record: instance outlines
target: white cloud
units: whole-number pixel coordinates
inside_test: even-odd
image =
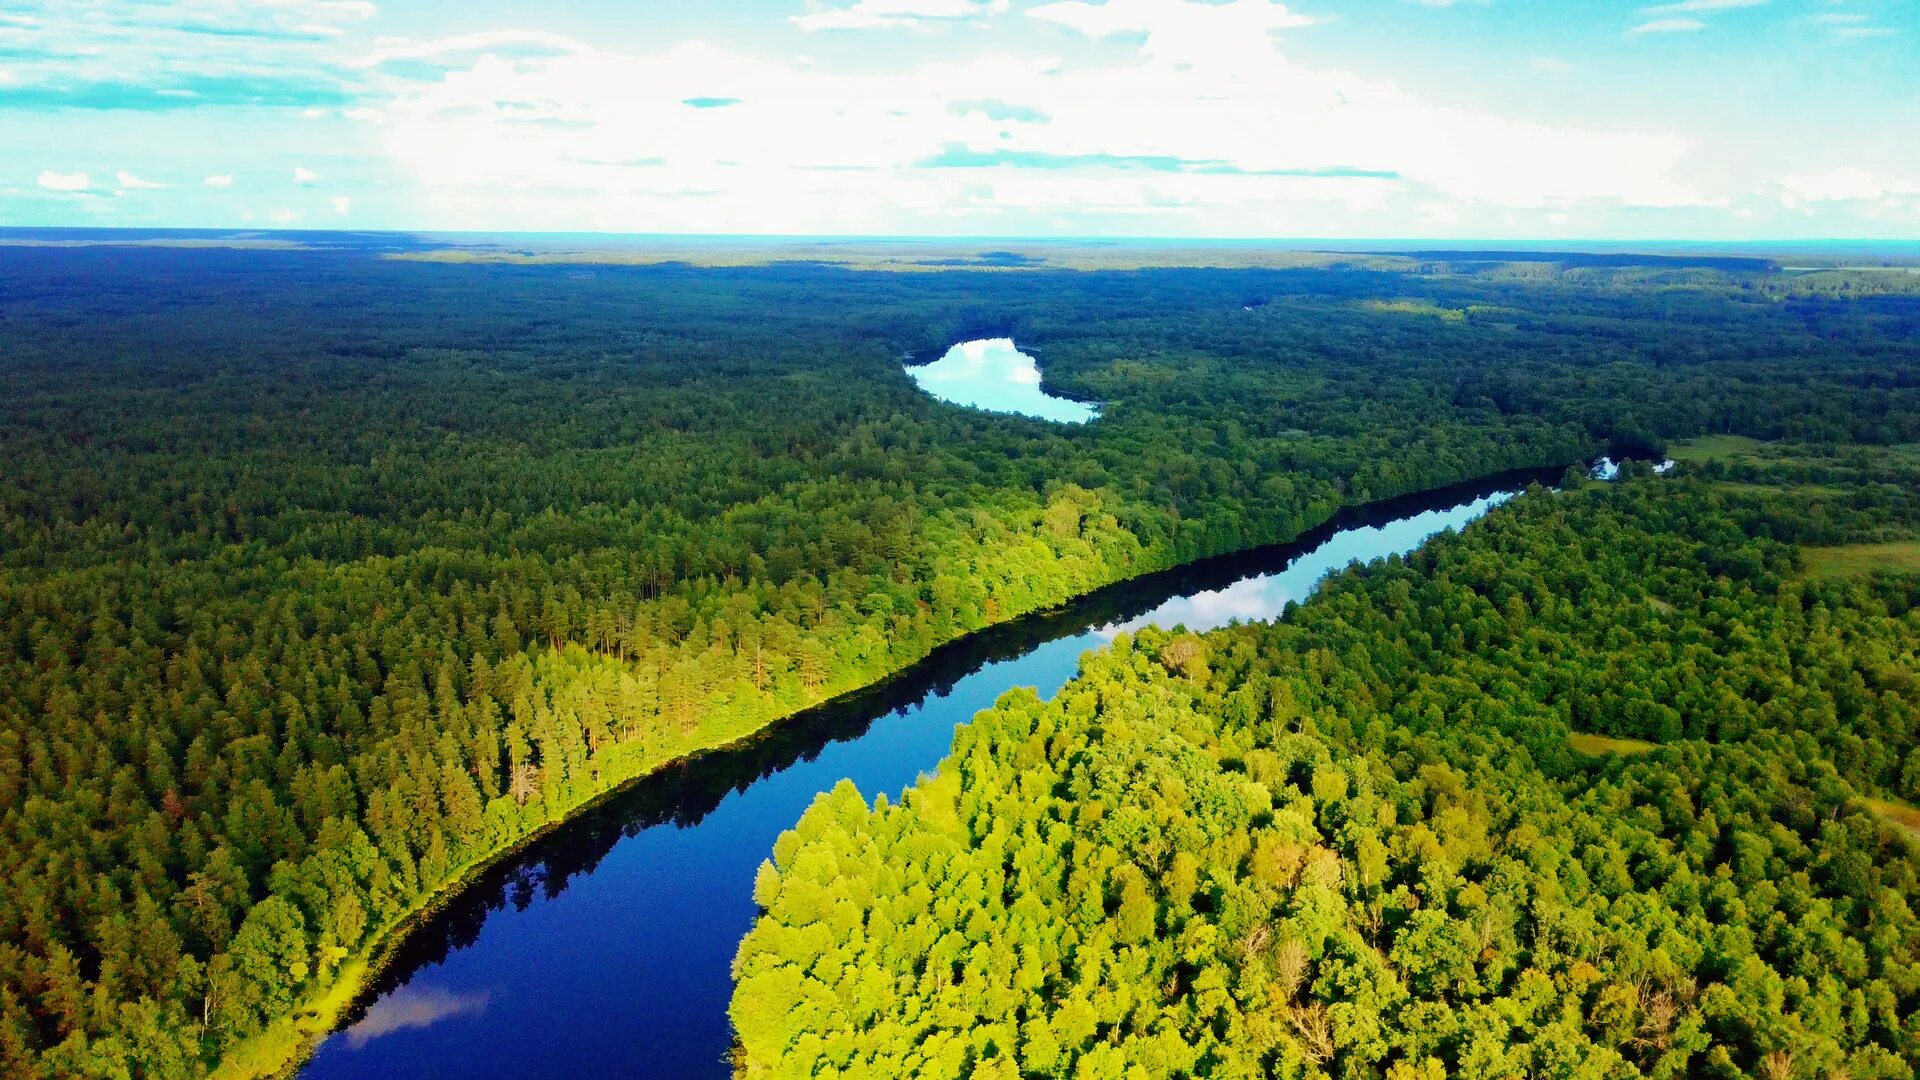
[[[508,29],[476,32],[423,42],[404,38],[376,38],[373,50],[365,55],[347,60],[347,67],[370,68],[389,61],[467,56],[475,57],[497,49],[523,50],[534,47],[561,53],[577,52],[588,48],[583,41],[564,35],[535,30]]]
[[[351,204],[350,198],[346,196],[334,196],[329,199],[330,205],[336,214],[345,215],[349,213]]]
[[[221,188],[231,187],[234,177],[230,174],[217,174],[205,177],[203,181],[205,186]]]
[[[285,208],[273,210],[269,217],[275,224],[291,224],[305,216],[303,212]]]
[[[295,166],[292,172],[293,181],[298,184],[307,185],[314,183],[318,177],[313,171],[303,166]]]
[[[1675,177],[1689,142],[1669,134],[1539,124],[1426,101],[1383,81],[1295,62],[1271,31],[1307,26],[1311,19],[1265,0],[1220,4],[1135,0],[1096,5],[1069,0],[1032,9],[1037,18],[1091,35],[1145,33],[1139,50],[1094,64],[1003,54],[858,72],[764,59],[699,43],[633,56],[543,34],[526,50],[510,34],[379,44],[378,55],[427,61],[434,77],[409,79],[368,62],[374,95],[357,115],[424,192],[437,227],[482,227],[508,218],[532,227],[717,232],[976,232],[988,220],[1031,231],[1112,214],[1169,222],[1166,232],[1310,236],[1364,212],[1379,229],[1408,228],[1422,203],[1544,212],[1582,201],[1645,207],[1695,206],[1713,202]],[[1041,121],[1015,122],[974,107],[984,91]],[[727,109],[687,108],[694,97],[737,98]]]
[[[1821,13],[1810,18],[1812,22],[1825,28],[1833,39],[1841,41],[1854,41],[1894,36],[1897,32],[1894,28],[1875,24],[1868,15],[1860,13],[1836,13]]]
[[[1765,5],[1769,0],[1677,0],[1679,1],[1640,8],[1641,13],[1650,16],[1660,16],[1686,14],[1712,13],[1756,7]]]
[[[1763,6],[1769,0],[1676,0],[1672,2],[1640,7],[1637,12],[1644,20],[1628,30],[1629,36],[1697,32],[1708,28],[1708,23],[1698,16],[1710,16],[1726,12]]]
[[[166,184],[150,181],[139,177],[127,170],[122,169],[117,172],[116,180],[119,187],[123,189],[161,189],[167,187]]]
[[[1005,11],[1009,0],[858,0],[847,8],[815,4],[802,14],[791,17],[790,21],[801,29],[809,31],[834,30],[881,29],[921,25],[930,21],[949,21],[967,19]]]
[[[378,14],[378,6],[368,0],[268,0],[255,6],[267,8],[281,8],[290,14],[293,29],[316,34],[330,36],[344,33],[345,25],[373,18]]]
[[[1706,29],[1707,23],[1693,18],[1676,17],[1654,19],[1640,23],[1627,31],[1631,35],[1639,35],[1696,32]]]
[[[66,174],[58,173],[52,170],[45,170],[37,177],[37,182],[40,187],[57,191],[84,191],[90,187],[90,178],[86,172],[78,172]]]
[[[379,9],[367,0],[99,0],[5,0],[9,13],[0,17],[0,34],[14,63],[10,68],[11,82],[40,89],[56,102],[65,93],[80,107],[165,109],[178,102],[204,104],[309,105],[346,93],[329,53],[343,33],[373,17]]]
[[[1780,201],[1788,208],[1803,208],[1811,204],[1837,202],[1900,202],[1920,196],[1920,177],[1900,178],[1889,177],[1866,169],[1848,166],[1811,174],[1788,175],[1777,184]]]
[[[1233,0],[1220,4],[1178,0],[1107,0],[1099,5],[1081,0],[1060,0],[1029,9],[1026,14],[1037,19],[1057,23],[1096,38],[1126,33],[1145,33],[1148,53],[1170,54],[1177,52],[1196,59],[1205,47],[1268,47],[1267,35],[1277,31],[1311,26],[1320,20],[1296,13],[1277,0]]]

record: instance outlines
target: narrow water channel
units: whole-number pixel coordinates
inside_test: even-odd
[[[1532,481],[1550,482],[1558,473],[1515,474],[1350,512],[1295,543],[1221,558],[1109,587],[1068,605],[954,642],[894,679],[804,713],[744,747],[708,755],[648,780],[563,827],[480,879],[406,941],[348,1027],[327,1039],[301,1075],[307,1078],[671,1077],[728,1077],[730,962],[756,911],[750,895],[754,870],[816,795],[849,777],[869,799],[882,791],[893,797],[947,754],[953,730],[1013,686],[1028,685],[1050,697],[1075,673],[1081,652],[1102,646],[1120,630],[1150,623],[1196,629],[1277,617],[1334,569],[1414,548],[1433,533],[1470,522]]]

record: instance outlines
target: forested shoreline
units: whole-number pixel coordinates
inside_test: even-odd
[[[1050,702],[1016,689],[957,735],[952,756],[899,803],[867,802],[847,784],[820,798],[762,868],[755,894],[766,913],[738,952],[734,1006],[741,1076],[1212,1076],[1347,1077],[1912,1076],[1920,1058],[1919,836],[1874,807],[1920,794],[1920,572],[1824,573],[1804,545],[1920,544],[1920,455],[1808,448],[1779,460],[1683,464],[1680,474],[1531,494],[1409,557],[1347,572],[1282,623],[1195,635],[1151,629],[1084,658],[1081,675]]]
[[[1305,270],[885,275],[812,267],[596,270],[418,266],[339,254],[37,250],[0,265],[0,366],[21,389],[3,413],[7,476],[0,483],[0,606],[7,649],[0,746],[7,884],[0,902],[0,1060],[14,1076],[194,1076],[239,1053],[270,1065],[296,1048],[288,1020],[324,996],[347,964],[459,874],[629,778],[897,670],[945,640],[1123,578],[1296,535],[1347,505],[1608,450],[1648,453],[1698,431],[1895,444],[1920,438],[1912,296],[1779,298],[1724,270]],[[911,388],[896,358],[991,325],[1042,347],[1049,383],[1110,406],[1083,431],[941,406]]]

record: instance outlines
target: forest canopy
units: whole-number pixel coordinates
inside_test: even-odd
[[[289,1019],[311,1008],[421,903],[467,870],[620,783],[910,664],[939,643],[1118,579],[1298,534],[1347,506],[1519,467],[1565,466],[1609,450],[1647,457],[1699,432],[1879,446],[1920,441],[1919,297],[1787,283],[1772,269],[1431,262],[1091,272],[940,270],[895,275],[805,264],[726,268],[443,265],[372,258],[361,252],[15,248],[0,267],[0,737],[0,1069],[17,1076],[199,1076],[220,1061],[293,1052]],[[914,389],[899,358],[991,331],[1037,349],[1049,387],[1106,405],[1099,420],[1078,428],[945,406]],[[1809,729],[1846,781],[1895,792],[1906,765]],[[1667,715],[1654,708],[1616,719],[1618,734],[1667,739]]]

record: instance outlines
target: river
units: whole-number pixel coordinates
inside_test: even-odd
[[[1074,675],[1082,652],[1102,646],[1120,630],[1148,623],[1197,629],[1278,616],[1334,569],[1416,547],[1434,533],[1473,520],[1532,480],[1550,482],[1558,473],[1515,474],[1346,513],[1295,543],[1211,560],[1108,587],[1063,607],[987,630],[947,646],[891,680],[810,710],[743,746],[712,753],[648,779],[555,831],[484,875],[404,941],[345,1029],[326,1039],[301,1075],[309,1080],[364,1078],[728,1077],[731,958],[757,912],[750,896],[754,870],[817,794],[850,777],[865,796],[896,795],[947,754],[953,730],[1010,688],[1027,684],[1049,697]]]

